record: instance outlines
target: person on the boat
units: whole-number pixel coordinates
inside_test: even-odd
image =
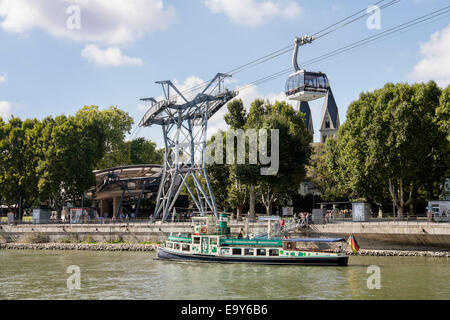
[[[244,236],[244,231],[242,227],[238,236],[238,238],[243,238]]]

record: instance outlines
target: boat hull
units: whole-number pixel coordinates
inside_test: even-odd
[[[241,256],[237,257],[233,256],[219,256],[204,254],[193,254],[170,251],[162,247],[158,247],[157,253],[158,259],[186,261],[209,262],[232,263],[249,263],[264,264],[287,265],[306,265],[329,266],[347,266],[348,262],[348,256],[312,257],[249,257]]]

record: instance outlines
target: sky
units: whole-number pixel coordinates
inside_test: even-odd
[[[5,121],[13,115],[22,119],[74,114],[85,105],[98,105],[101,109],[116,106],[128,112],[135,119],[135,126],[128,138],[142,136],[163,146],[162,129],[156,126],[134,130],[148,107],[138,100],[145,97],[161,98],[164,92],[155,82],[161,80],[171,80],[182,90],[203,83],[219,72],[226,72],[291,44],[296,36],[312,34],[360,10],[367,8],[377,1],[349,0],[328,1],[283,0],[33,0],[0,0],[0,115]],[[325,72],[328,76],[339,110],[341,123],[345,121],[348,106],[363,92],[378,89],[388,82],[412,82],[434,80],[443,88],[450,84],[450,14],[438,20],[310,66],[308,70]],[[299,63],[339,48],[448,5],[448,0],[403,0],[381,11],[378,21],[373,16],[359,20],[300,48]],[[291,51],[274,59],[239,73],[228,81],[229,90],[236,88],[291,66]],[[258,86],[250,86],[238,93],[247,108],[254,99],[285,100],[284,88],[288,74]],[[320,117],[323,99],[310,102],[315,132],[315,141],[319,140]],[[226,111],[225,107],[210,120],[208,127],[209,137],[219,129],[227,129],[222,117]]]

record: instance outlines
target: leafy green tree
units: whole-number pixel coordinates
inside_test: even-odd
[[[338,132],[337,143],[337,156],[338,181],[343,185],[343,189],[351,190],[351,198],[357,198],[361,197],[378,202],[383,195],[383,190],[388,190],[398,210],[398,217],[402,218],[407,207],[412,204],[415,194],[419,188],[429,188],[436,181],[441,182],[445,173],[448,150],[445,137],[436,122],[436,109],[438,108],[441,89],[431,80],[428,84],[386,84],[382,89],[361,94],[359,99],[350,105],[347,115],[347,120]]]
[[[98,149],[99,152],[103,152],[103,156],[96,165],[96,169],[102,169],[126,165],[130,163],[130,149],[125,140],[125,136],[130,133],[131,128],[134,122],[133,118],[126,112],[114,106],[104,110],[100,110],[98,106],[85,106],[76,113],[75,117],[81,121],[89,122],[91,118],[99,122],[98,125],[103,128],[102,131],[104,135],[104,146],[100,149]]]
[[[244,205],[245,207],[248,197],[248,186],[242,183],[236,178],[235,173],[231,169],[230,176],[230,182],[227,189],[228,191],[228,201],[233,208],[236,208],[236,220],[240,220],[242,216]]]
[[[228,205],[230,204],[228,200],[229,195],[230,175],[231,166],[224,163],[218,163],[214,162],[214,163],[207,165],[207,171],[214,194],[215,200],[218,208],[224,210],[222,211],[227,211]],[[211,155],[214,159],[215,155],[216,149],[213,144],[216,143],[216,139],[218,138],[222,139],[222,155],[225,155],[226,150],[225,145],[226,137],[226,133],[220,130],[216,135],[211,138],[207,143],[207,147],[211,149]],[[222,161],[224,162],[222,157]]]
[[[66,201],[71,200],[75,201],[81,199],[86,191],[95,184],[93,172],[97,163],[101,160],[105,152],[105,128],[103,125],[103,119],[94,113],[88,114],[78,114],[74,117],[59,116],[53,120],[48,118],[44,122],[46,125],[43,131],[41,144],[43,147],[44,152],[37,169],[40,179],[38,185],[41,196],[41,199],[51,199],[55,208],[60,211],[62,204]]]
[[[28,208],[32,206],[38,197],[37,182],[38,178],[34,169],[37,163],[36,150],[34,147],[35,139],[40,134],[31,134],[34,130],[39,130],[39,121],[35,119],[22,121],[18,118],[12,117],[8,123],[0,122],[0,192],[2,197],[2,201],[12,210],[19,214],[19,220],[23,208]]]
[[[310,145],[312,138],[307,129],[303,120],[303,114],[293,109],[292,106],[284,102],[276,102],[272,105],[267,104],[269,113],[264,115],[262,129],[270,130],[275,129],[279,131],[279,167],[276,175],[270,176],[261,175],[260,180],[262,192],[261,197],[266,208],[266,214],[272,214],[272,206],[276,201],[281,202],[289,192],[297,191],[300,184],[304,179],[306,175],[306,165],[309,161],[311,154],[311,147]]]
[[[136,165],[139,164],[162,164],[163,160],[163,153],[156,149],[156,144],[146,139],[141,137],[127,142],[130,150],[130,164]]]
[[[313,147],[313,151],[311,155],[310,161],[306,168],[307,170],[307,180],[313,184],[321,194],[321,199],[325,201],[336,201],[346,199],[346,194],[339,189],[339,186],[330,167],[333,161],[332,156],[334,154],[333,150],[336,143],[334,138],[328,138],[325,144],[318,144]]]
[[[225,122],[229,125],[231,129],[241,129],[245,126],[247,119],[247,113],[244,106],[243,101],[240,99],[235,99],[228,104],[227,109],[228,107],[228,112],[224,117]]]

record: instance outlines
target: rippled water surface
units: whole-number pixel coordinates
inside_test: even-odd
[[[154,253],[117,252],[25,251],[0,251],[0,299],[251,299],[450,299],[450,258],[410,257],[350,257],[349,266],[343,267],[273,266],[246,264],[182,263],[156,260]],[[67,290],[68,269],[71,265],[79,266],[81,273],[81,290]],[[367,289],[368,269],[371,265],[379,265],[381,273],[381,289]]]

